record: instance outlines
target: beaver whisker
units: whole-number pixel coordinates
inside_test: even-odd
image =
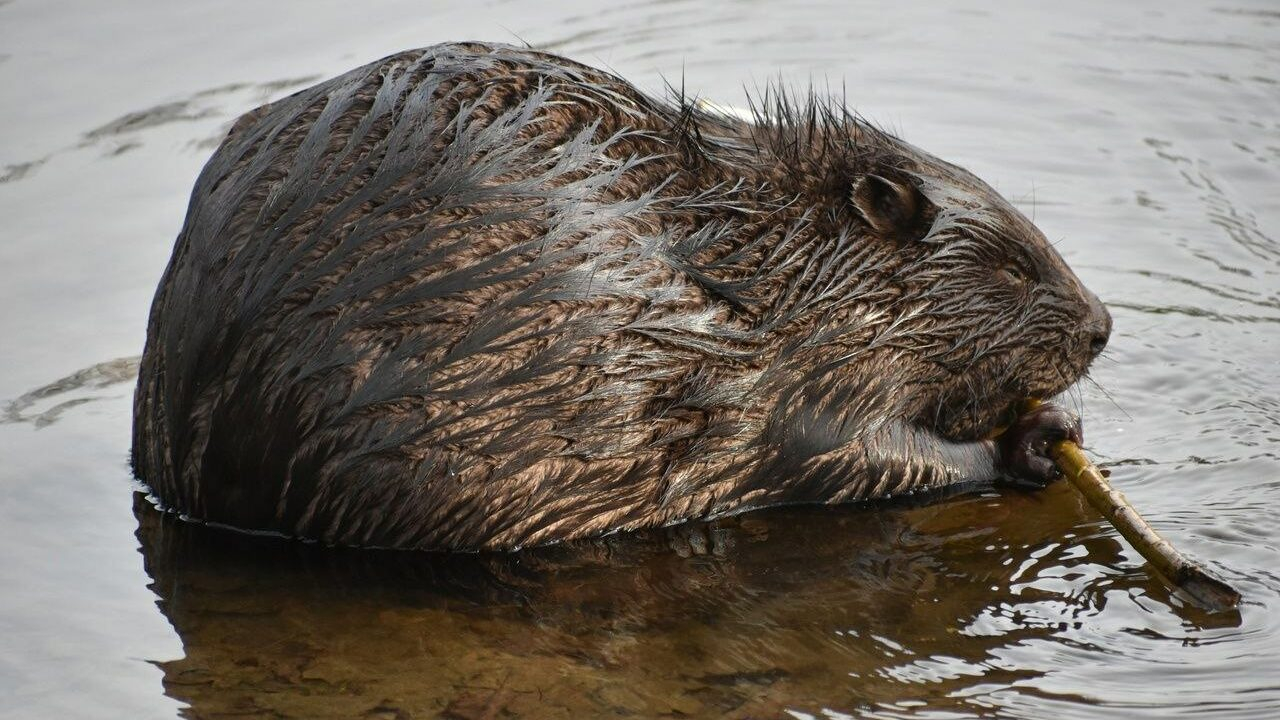
[[[1125,415],[1126,419],[1133,420],[1133,417],[1124,409],[1107,389],[1093,378],[1089,372],[1082,376],[1082,380],[1087,381],[1093,385],[1099,391],[1100,391],[1115,408]]]

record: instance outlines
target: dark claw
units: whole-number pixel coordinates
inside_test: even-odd
[[[667,540],[671,548],[680,558],[712,556],[724,557],[728,548],[729,533],[708,523],[688,522],[664,528]]]
[[[1079,444],[1084,444],[1080,417],[1060,406],[1045,404],[1021,416],[999,438],[1002,477],[1003,483],[1027,489],[1040,489],[1061,477],[1061,473],[1049,456],[1049,447],[1058,440],[1070,439]]]

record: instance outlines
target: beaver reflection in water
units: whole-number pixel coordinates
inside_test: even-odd
[[[1034,226],[982,181],[854,118],[836,103],[776,96],[762,104],[752,123],[649,97],[619,78],[547,53],[467,42],[399,53],[248,113],[236,123],[197,181],[184,227],[154,300],[135,403],[133,458],[136,473],[163,506],[200,519],[338,544],[434,549],[504,549],[792,503],[839,503],[1012,478],[1042,484],[1055,477],[1044,447],[1051,438],[1080,435],[1077,418],[1052,404],[1022,418],[997,442],[985,438],[1020,398],[1055,396],[1080,379],[1109,336],[1110,317]]]

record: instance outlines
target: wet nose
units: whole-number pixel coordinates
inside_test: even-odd
[[[1095,357],[1099,355],[1105,348],[1109,338],[1109,330],[1105,331],[1096,331],[1090,341],[1090,348],[1091,354]]]
[[[1112,329],[1112,320],[1110,314],[1100,300],[1089,292],[1089,316],[1087,322],[1089,337],[1091,357],[1096,357],[1106,348]]]

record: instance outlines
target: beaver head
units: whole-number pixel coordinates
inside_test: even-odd
[[[986,435],[1013,404],[1025,397],[1050,397],[1062,392],[1084,375],[1090,363],[1106,346],[1112,322],[1103,304],[1080,281],[1037,227],[987,184],[964,169],[935,158],[895,138],[877,132],[876,160],[853,180],[848,202],[854,217],[876,241],[892,247],[888,276],[901,294],[895,303],[906,326],[899,336],[910,339],[900,359],[911,365],[915,421],[956,440]]]
[[[879,396],[894,405],[889,414],[957,441],[986,436],[1021,398],[1056,396],[1081,378],[1108,342],[1112,320],[1100,300],[1081,283],[1040,230],[990,186],[966,170],[939,159],[851,115],[838,102],[811,98],[806,106],[781,96],[764,111],[757,109],[754,124],[757,149],[763,144],[780,169],[771,176],[772,182],[801,196],[812,224],[810,242],[823,247],[810,251],[843,274],[833,305],[853,306],[855,311],[823,312],[808,320],[812,338],[841,338],[815,359],[818,365],[843,368],[846,375],[887,378]],[[789,275],[788,284],[832,282],[820,272]],[[884,418],[886,409],[882,404],[874,415]]]

